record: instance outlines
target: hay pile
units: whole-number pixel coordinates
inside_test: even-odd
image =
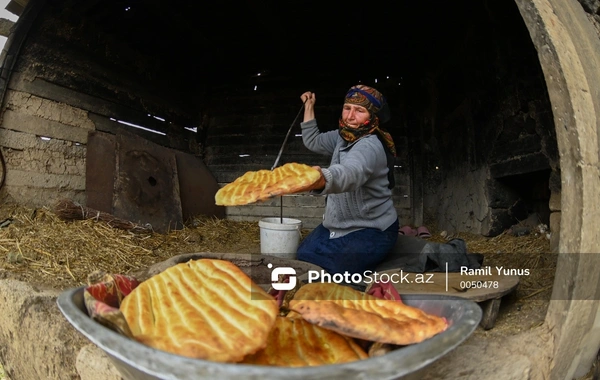
[[[260,253],[260,231],[257,223],[249,222],[237,222],[207,218],[194,220],[194,225],[165,235],[154,233],[141,234],[113,227],[107,223],[93,219],[69,221],[62,220],[48,208],[32,209],[20,206],[3,206],[0,212],[0,220],[12,219],[9,225],[0,229],[0,268],[15,274],[21,280],[58,289],[64,289],[85,284],[88,274],[96,270],[103,270],[109,273],[118,273],[127,274],[183,253],[204,252]]]

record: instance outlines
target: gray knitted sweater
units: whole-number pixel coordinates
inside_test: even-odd
[[[367,135],[351,143],[346,142],[339,134],[337,130],[322,133],[318,130],[316,119],[301,123],[303,141],[306,147],[316,153],[332,156],[329,168],[321,168],[326,181],[326,187],[321,191],[312,193],[317,194],[327,194],[327,201],[323,224],[325,228],[330,229],[330,238],[337,238],[359,229],[366,228],[376,228],[383,231],[398,219],[392,198],[392,191],[388,187],[388,168],[384,148],[377,136],[373,135]]]

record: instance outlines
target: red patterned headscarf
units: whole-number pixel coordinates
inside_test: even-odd
[[[368,86],[362,85],[356,85],[351,87],[347,93],[345,99],[345,103],[353,104],[362,106],[366,108],[372,115],[379,112],[382,108],[385,102],[385,98],[380,92],[373,88]]]

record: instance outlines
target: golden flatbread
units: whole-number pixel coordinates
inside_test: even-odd
[[[215,195],[215,205],[231,206],[244,205],[265,200],[274,196],[297,193],[307,190],[320,179],[321,175],[320,171],[308,165],[296,163],[289,163],[271,170],[267,170],[251,171],[246,173],[232,182],[219,189]]]
[[[287,316],[294,319],[298,314],[304,319],[321,327],[335,331],[343,335],[370,341],[400,345],[405,345],[418,343],[443,331],[447,328],[447,321],[443,318],[428,314],[417,308],[409,306],[400,301],[379,299],[346,286],[328,283],[315,283],[305,285],[296,292],[294,299],[290,301],[289,307],[295,314]]]
[[[363,300],[365,293],[355,291],[355,290],[347,286],[337,286],[336,284],[322,283],[309,283],[311,284],[306,284],[299,287],[293,296],[292,300]],[[302,318],[301,314],[291,309],[286,316],[288,318]],[[290,300],[288,302],[288,310],[289,308],[289,304]]]
[[[293,367],[314,366],[345,363],[367,358],[366,352],[351,338],[339,334],[333,331],[325,329],[310,323],[302,319],[291,319],[283,317],[278,317],[267,341],[267,346],[254,354],[247,356],[241,363],[250,364]]]
[[[124,299],[120,308],[126,319],[135,339],[149,346],[179,355],[222,362],[236,362],[265,347],[267,338],[278,314],[278,306],[276,300],[257,285],[233,263],[223,260],[201,259],[173,266],[143,282]]]

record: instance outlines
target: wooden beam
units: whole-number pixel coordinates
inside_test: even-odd
[[[145,127],[166,134],[162,135],[131,127],[123,127],[120,129],[134,131],[138,135],[143,135],[148,139],[161,145],[170,147],[191,153],[197,153],[192,148],[196,146],[196,133],[180,127],[175,128],[151,117],[141,110],[137,110],[90,95],[86,94],[37,78],[32,81],[26,79],[22,73],[12,75],[10,87],[12,90],[25,92],[43,98],[65,103],[90,112],[89,116],[96,123],[96,127],[104,131],[114,133],[119,127],[116,122],[110,122],[110,118],[124,121]]]
[[[25,2],[23,1],[17,0],[13,0],[8,3],[8,5],[4,8],[8,11],[18,16],[21,16],[24,10],[25,6],[26,5],[19,4]]]

